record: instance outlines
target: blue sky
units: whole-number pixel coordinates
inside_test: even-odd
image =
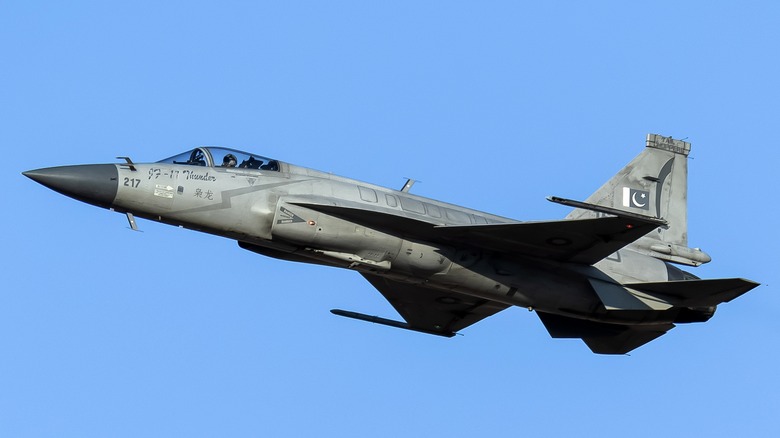
[[[0,3],[0,168],[4,186],[0,311],[0,435],[9,437],[198,436],[581,436],[772,436],[780,433],[780,415],[777,197],[780,15],[776,2],[652,2],[408,2],[5,2]],[[448,340],[334,317],[327,310],[339,308],[397,318],[391,306],[357,273],[278,261],[244,251],[228,240],[140,220],[141,234],[128,231],[125,217],[65,198],[21,176],[23,170],[66,164],[105,163],[125,154],[139,162],[159,160],[201,144],[232,147],[390,187],[400,187],[408,176],[419,180],[415,193],[523,220],[557,219],[569,210],[543,200],[548,194],[582,200],[642,150],[648,131],[687,139],[694,145],[689,166],[689,242],[713,255],[713,262],[692,272],[702,277],[746,277],[764,285],[722,307],[708,324],[682,325],[627,357],[596,357],[578,340],[552,340],[534,314],[518,308],[505,311]]]

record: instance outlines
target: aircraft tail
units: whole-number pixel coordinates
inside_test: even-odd
[[[667,221],[668,226],[658,228],[630,245],[632,248],[660,259],[695,266],[711,261],[710,256],[697,249],[688,248],[687,235],[687,158],[691,147],[690,143],[655,134],[648,134],[645,149],[618,173],[588,198],[585,202],[634,213],[661,218]],[[574,209],[566,219],[577,219],[596,217],[599,213],[583,209]]]

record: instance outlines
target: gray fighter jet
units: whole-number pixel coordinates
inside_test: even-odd
[[[676,265],[698,266],[711,260],[705,252],[687,245],[687,161],[690,143],[650,133],[644,151],[584,202],[554,197],[548,200],[574,208],[564,220],[522,222],[410,194],[411,181],[398,191],[235,150],[205,146],[153,163],[135,163],[125,156],[123,163],[53,167],[23,172],[28,177],[49,188],[80,201],[126,214],[132,228],[136,230],[135,216],[234,239],[241,248],[278,259],[352,269],[364,276],[400,314],[404,322],[334,308],[334,314],[404,329],[448,337],[489,316],[515,305],[535,311],[553,338],[581,338],[595,354],[624,354],[662,335],[679,323],[705,322],[712,317],[718,304],[734,299],[759,284],[740,278],[700,279]]]

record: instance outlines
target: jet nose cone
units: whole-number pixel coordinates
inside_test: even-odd
[[[53,190],[65,195],[84,202],[107,208],[111,206],[115,199],[117,192],[117,184],[118,172],[116,166],[112,164],[99,164],[95,165],[82,165],[45,168],[23,172],[25,176]]]

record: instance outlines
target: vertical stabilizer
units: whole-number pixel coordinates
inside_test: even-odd
[[[692,265],[697,265],[708,262],[710,257],[700,251],[688,248],[687,235],[687,158],[691,148],[690,143],[655,134],[648,134],[645,149],[618,173],[588,198],[585,202],[664,219],[669,226],[657,228],[631,246],[636,249],[662,259]],[[577,208],[566,217],[570,219],[594,217],[599,213]]]

